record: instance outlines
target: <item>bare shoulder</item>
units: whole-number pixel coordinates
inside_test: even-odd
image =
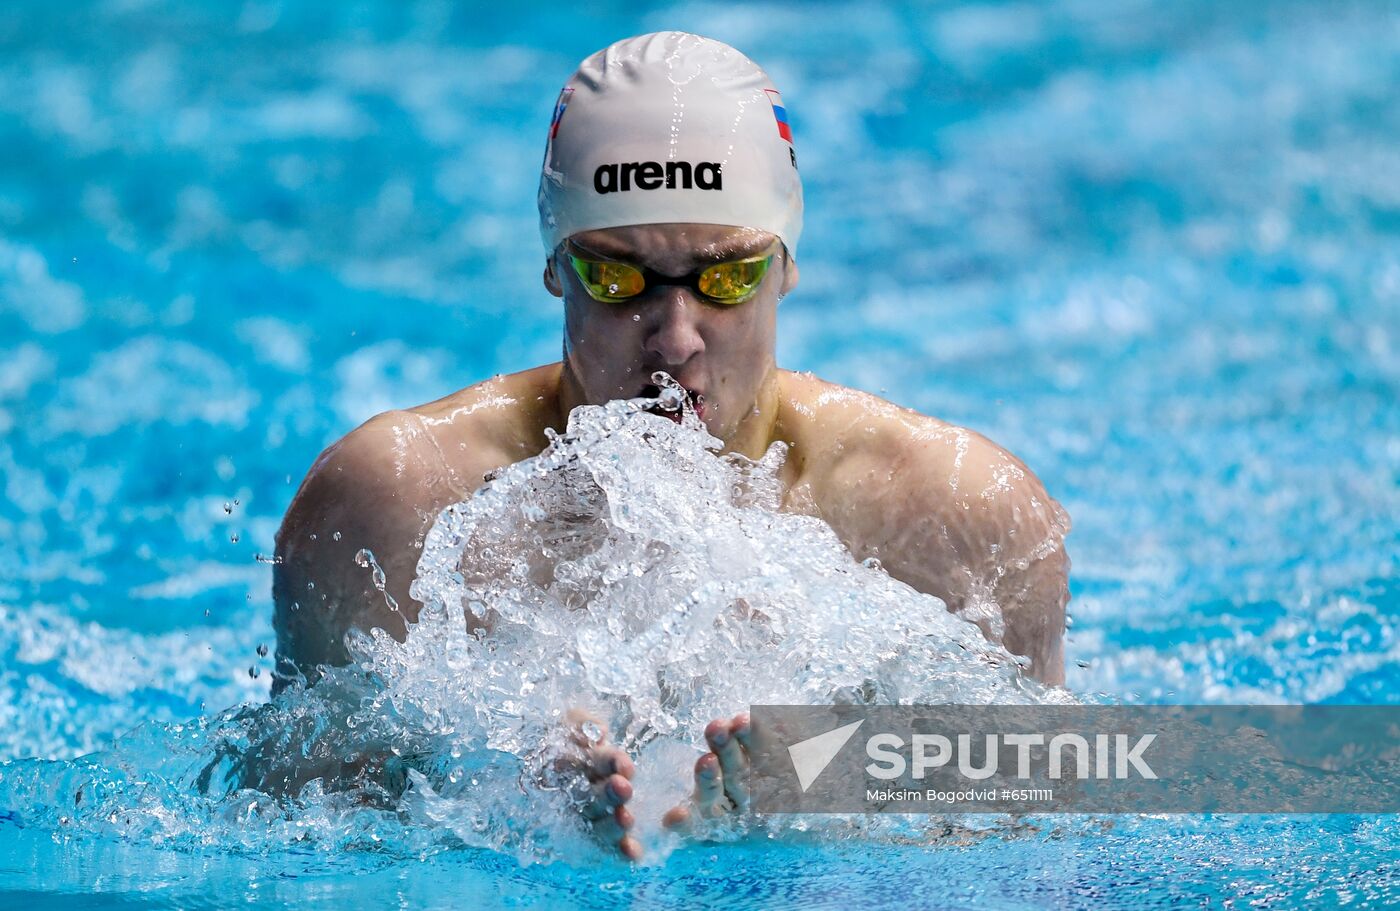
[[[319,526],[332,519],[342,538],[371,517],[376,525],[431,509],[439,501],[467,497],[481,482],[481,474],[505,458],[498,443],[491,409],[478,407],[480,401],[491,397],[481,391],[490,380],[428,405],[378,414],[326,448],[312,464],[284,519],[279,542],[290,554],[313,539],[295,534],[309,524]]]
[[[807,375],[786,374],[783,401],[790,417],[784,429],[795,456],[801,452],[796,487],[808,492],[812,511],[826,519],[857,557],[877,556],[891,575],[921,591],[939,596],[950,608],[979,623],[990,638],[1031,659],[1031,673],[1045,682],[1063,682],[1062,637],[1069,565],[1062,546],[1070,520],[1033,472],[1010,452],[979,433]]]
[[[545,444],[543,432],[530,424],[541,404],[534,393],[547,387],[548,367],[488,380],[431,403],[375,416],[324,450],[312,465],[286,513],[277,536],[277,561],[274,567],[274,614],[279,656],[310,676],[315,665],[345,663],[344,635],[350,628],[382,628],[398,636],[419,607],[408,595],[425,535],[442,509],[475,493],[487,472],[537,453]],[[379,566],[387,583],[380,589],[369,561]]]
[[[460,486],[433,454],[433,446],[416,416],[396,410],[376,416],[325,449],[311,467],[286,512],[278,534],[273,578],[274,622],[278,644],[277,682],[301,674],[314,681],[317,666],[346,663],[345,635],[352,627],[367,630],[378,627],[398,635],[416,613],[406,596],[423,538],[436,508],[449,503]],[[375,585],[371,559],[388,579],[383,591]]]
[[[796,453],[801,452],[808,477],[827,486],[849,487],[857,482],[882,476],[891,481],[914,482],[914,493],[935,488],[941,496],[988,498],[1019,490],[1044,493],[1038,478],[1013,454],[980,433],[893,403],[875,395],[829,382],[809,374],[784,372],[784,402],[790,417],[783,425]]]
[[[439,449],[444,460],[455,468],[465,458],[467,468],[481,467],[481,454],[490,454],[486,460],[506,464],[538,454],[547,442],[543,430],[557,421],[560,364],[554,363],[511,374],[497,375],[438,400],[409,409],[404,413],[414,417],[430,442]],[[467,478],[474,490],[481,480]]]
[[[542,414],[554,403],[550,386],[551,365],[520,373],[496,376],[424,405],[378,414],[324,450],[311,467],[287,517],[300,517],[307,507],[323,506],[356,512],[386,507],[392,515],[395,505],[423,507],[448,497],[453,502],[471,494],[482,484],[485,472],[538,453],[545,443]]]

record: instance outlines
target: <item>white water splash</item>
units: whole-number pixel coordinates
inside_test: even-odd
[[[852,557],[829,526],[814,517],[781,512],[783,445],[775,444],[757,463],[720,449],[671,380],[661,376],[662,396],[579,408],[542,454],[503,469],[472,497],[443,511],[427,536],[412,595],[425,606],[401,643],[380,630],[349,635],[351,665],[329,671],[312,689],[291,688],[271,704],[167,732],[147,732],[88,765],[86,792],[108,795],[88,811],[76,800],[65,822],[153,837],[252,847],[298,841],[425,850],[425,845],[469,844],[506,852],[526,862],[602,856],[568,792],[544,774],[562,738],[564,713],[579,707],[594,713],[636,760],[634,811],[638,834],[655,860],[675,841],[659,829],[661,814],[688,796],[705,724],[761,704],[1063,703],[1072,697],[1025,679],[1011,656],[942,604]],[[796,818],[768,831],[813,830],[829,838],[878,835],[920,824],[884,818],[872,824]],[[33,769],[15,793],[54,793],[69,788]],[[741,820],[707,832],[725,838],[746,830]],[[127,797],[149,804],[154,792],[165,797],[136,813]],[[680,410],[679,422],[647,410]],[[172,741],[149,750],[151,737]]]
[[[468,500],[445,509],[428,535],[412,595],[425,606],[402,644],[383,634],[353,636],[352,656],[381,686],[373,705],[463,749],[529,759],[556,736],[564,712],[581,706],[607,719],[611,736],[638,759],[636,812],[642,826],[689,791],[689,767],[706,723],[758,704],[889,703],[1021,703],[1069,699],[1023,678],[1010,654],[987,642],[974,625],[948,613],[943,603],[853,559],[828,525],[813,517],[779,512],[784,446],[776,443],[758,463],[734,454],[725,456],[685,402],[680,423],[645,411],[658,401],[646,399],[575,409],[567,429],[539,456],[506,468]],[[418,781],[420,796],[430,793],[435,819],[488,837],[492,847],[509,847],[502,830],[481,814],[499,806],[499,784],[467,789]],[[662,406],[678,404],[663,387]],[[532,802],[531,813],[551,812]]]

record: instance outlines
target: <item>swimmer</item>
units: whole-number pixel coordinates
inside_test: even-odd
[[[665,371],[682,385],[699,418],[728,451],[757,459],[776,441],[788,445],[782,508],[826,520],[857,559],[877,558],[888,574],[943,601],[1024,660],[1027,673],[1050,685],[1065,680],[1062,644],[1068,596],[1064,514],[1026,465],[980,434],[806,374],[776,367],[777,304],[797,287],[803,194],[784,103],[765,72],[728,45],[686,33],[662,32],[624,40],[586,59],[561,92],[549,127],[538,200],[544,250],[543,287],[563,303],[562,360],[478,383],[431,403],[376,416],[324,451],[307,474],[279,530],[274,580],[279,690],[296,678],[315,683],[318,666],[346,664],[345,633],[379,627],[401,640],[420,607],[408,593],[426,534],[442,508],[470,497],[493,471],[540,453],[576,406],[657,394],[652,372]],[[680,828],[700,815],[744,810],[749,723],[743,714],[711,723],[703,733],[708,750],[694,767],[695,799],[667,814],[666,823]],[[572,765],[595,792],[588,811],[605,839],[629,857],[640,854],[629,809],[633,761],[597,734],[576,737]],[[356,554],[371,550],[388,580],[380,592]]]

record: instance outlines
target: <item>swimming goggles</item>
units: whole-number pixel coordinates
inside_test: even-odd
[[[724,306],[734,306],[746,302],[755,295],[773,260],[775,253],[715,263],[682,278],[670,277],[646,268],[616,261],[587,259],[576,255],[566,249],[565,253],[585,290],[597,301],[622,303],[636,297],[649,287],[676,285],[688,287],[710,302]]]

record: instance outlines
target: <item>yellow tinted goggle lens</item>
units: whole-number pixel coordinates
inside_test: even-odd
[[[646,285],[642,273],[632,266],[614,262],[584,260],[569,254],[573,267],[581,282],[594,298],[601,301],[622,301],[640,294]]]
[[[705,268],[693,282],[693,287],[712,302],[728,305],[743,303],[757,291],[774,257],[770,255],[720,263]],[[641,269],[623,263],[582,259],[570,253],[568,257],[581,283],[594,299],[606,302],[623,302],[645,291],[646,281]]]
[[[705,269],[699,278],[697,287],[702,294],[718,303],[735,304],[743,302],[754,294],[764,277],[773,257],[770,256],[720,263]]]

